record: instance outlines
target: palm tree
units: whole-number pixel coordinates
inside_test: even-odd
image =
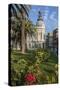
[[[17,45],[19,45],[20,48],[21,44],[21,32],[20,27],[21,29],[21,24],[19,19],[15,17],[12,17],[11,20],[11,29],[12,27],[11,32],[11,40],[12,44],[11,47],[12,49],[15,45],[16,50],[17,49]]]
[[[15,16],[20,19],[21,25],[21,29],[20,27],[21,31],[21,50],[23,54],[25,51],[25,18],[29,17],[28,16],[28,14],[30,7],[30,5],[24,5],[18,4],[20,5],[14,4],[10,4],[9,7],[10,7],[10,11],[11,15],[8,17],[11,18],[11,16]]]

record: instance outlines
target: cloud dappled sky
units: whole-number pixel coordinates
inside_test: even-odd
[[[45,24],[46,30],[47,32],[51,32],[53,30],[57,27],[58,27],[58,7],[52,6],[41,6],[33,5],[31,8],[30,12],[29,13],[29,17],[32,21],[35,25],[36,24],[38,16],[38,11],[41,11],[43,19]]]

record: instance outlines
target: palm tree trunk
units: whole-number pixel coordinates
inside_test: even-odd
[[[21,47],[22,51],[21,49],[22,53],[25,53],[25,22],[24,18],[24,14],[23,12],[22,20],[21,33]]]
[[[21,39],[22,50],[22,53],[25,53],[25,34],[24,25],[24,21],[22,24],[21,36],[22,34]]]

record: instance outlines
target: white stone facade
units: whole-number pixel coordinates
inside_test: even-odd
[[[27,49],[31,49],[40,48],[45,48],[45,25],[41,15],[39,15],[36,25],[37,32],[33,35],[31,36],[32,35],[27,35]]]

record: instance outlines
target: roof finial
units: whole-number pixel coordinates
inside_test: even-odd
[[[39,11],[38,14],[38,20],[44,20],[42,18],[41,11]]]

